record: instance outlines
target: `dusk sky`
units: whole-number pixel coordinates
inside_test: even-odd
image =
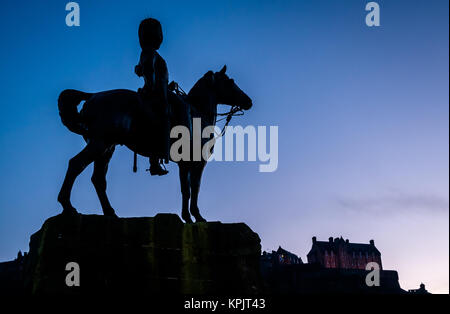
[[[279,126],[279,162],[277,172],[260,174],[257,162],[212,162],[206,167],[199,199],[200,210],[207,220],[227,222],[245,222],[261,237],[263,250],[276,250],[279,245],[306,260],[313,235],[324,242],[331,236],[348,238],[351,242],[368,243],[371,238],[381,252],[384,268],[398,270],[402,289],[416,289],[422,281],[432,293],[449,292],[449,4],[448,0],[418,1],[378,1],[381,9],[381,26],[368,28],[365,23],[367,0],[255,1],[132,1],[80,0],[80,27],[68,27],[65,23],[67,1],[2,1],[0,13],[0,32],[3,44],[0,53],[0,93],[1,97],[0,134],[0,261],[13,260],[18,250],[27,251],[29,238],[48,217],[59,214],[62,209],[56,200],[69,160],[84,147],[83,139],[63,126],[58,115],[57,98],[62,89],[71,88],[92,92],[118,88],[137,89],[144,82],[133,73],[140,54],[137,31],[140,20],[153,16],[162,22],[164,41],[159,52],[167,62],[171,78],[187,90],[208,70],[217,71],[227,63],[229,76],[253,99],[253,108],[243,116],[233,119],[231,125]],[[153,216],[158,212],[181,213],[181,197],[176,164],[169,164],[169,176],[155,178],[144,171],[148,164],[145,158],[139,157],[139,173],[132,173],[133,152],[118,145],[108,172],[108,193],[113,206],[120,217]],[[92,165],[76,180],[71,201],[82,214],[102,214],[101,208],[90,179]]]

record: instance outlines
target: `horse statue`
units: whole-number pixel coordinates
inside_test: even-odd
[[[95,188],[105,216],[117,217],[114,210],[109,201],[106,192],[106,176],[108,165],[117,144],[124,145],[137,154],[149,157],[154,151],[157,140],[158,131],[152,126],[158,125],[156,113],[152,120],[146,115],[141,114],[143,106],[141,97],[137,92],[123,89],[112,90],[95,93],[87,93],[69,89],[63,91],[58,98],[58,106],[62,123],[71,131],[83,136],[87,144],[82,151],[70,159],[67,171],[60,191],[58,195],[58,202],[63,206],[63,214],[77,214],[76,210],[72,205],[70,199],[72,187],[76,179],[89,164],[94,163],[94,168],[91,180]],[[252,108],[252,100],[226,74],[226,65],[218,72],[209,71],[199,79],[185,97],[172,92],[168,96],[171,107],[170,122],[171,126],[182,125],[192,130],[192,118],[201,118],[201,127],[214,126],[217,118],[217,105],[222,104],[245,110]],[[207,162],[202,157],[200,161],[186,160],[177,161],[182,195],[182,219],[187,223],[192,223],[191,214],[197,223],[206,221],[200,214],[198,206],[198,197],[202,174]],[[85,101],[79,113],[77,108],[81,101]],[[210,139],[202,139],[202,146]]]

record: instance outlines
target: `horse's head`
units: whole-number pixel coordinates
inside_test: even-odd
[[[226,72],[226,65],[224,65],[222,69],[218,72],[214,72],[214,85],[216,89],[218,103],[232,106],[235,105],[244,110],[249,110],[252,106],[252,102],[251,98],[238,87],[233,79],[229,78]]]
[[[221,104],[240,107],[240,109],[247,110],[252,107],[252,102],[251,98],[240,89],[236,84],[233,79],[229,78],[226,73],[226,65],[218,72],[209,71],[205,74],[202,79],[207,81],[207,85],[214,90],[216,98],[218,104]]]

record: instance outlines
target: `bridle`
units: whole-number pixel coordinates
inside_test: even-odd
[[[225,134],[227,126],[228,126],[233,116],[240,116],[244,115],[244,111],[238,106],[237,105],[233,105],[230,110],[230,111],[223,113],[217,113],[215,119],[215,123],[219,122],[223,120],[226,120],[226,122],[222,129],[221,133],[219,134],[215,133],[220,137]],[[174,81],[172,81],[169,85],[169,90],[171,90],[175,92],[178,96],[184,97],[187,95],[185,91],[179,86],[179,84]],[[217,119],[218,115],[224,118]]]

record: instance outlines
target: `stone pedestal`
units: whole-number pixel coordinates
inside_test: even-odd
[[[179,217],[173,214],[159,214],[154,217],[130,218],[112,218],[95,215],[56,216],[48,219],[37,233],[31,236],[29,253],[24,274],[26,291],[36,295],[47,294],[155,294],[159,293],[204,294],[253,294],[261,292],[261,281],[259,267],[259,260],[261,249],[259,236],[243,223],[225,224],[218,222],[183,224]],[[78,263],[80,270],[80,287],[66,285],[66,277],[68,273],[65,266],[71,262]]]

